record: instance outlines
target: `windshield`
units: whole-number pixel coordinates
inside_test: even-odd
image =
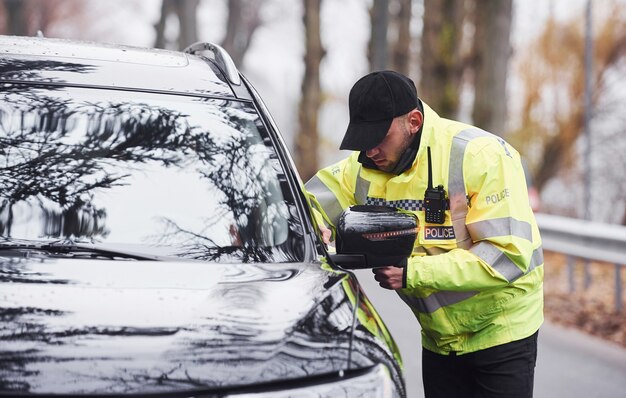
[[[122,91],[56,87],[52,88],[4,84],[0,96],[0,244],[29,243],[80,243],[135,252],[219,262],[276,262],[301,261],[303,256],[301,227],[282,167],[261,121],[252,104],[246,102]]]

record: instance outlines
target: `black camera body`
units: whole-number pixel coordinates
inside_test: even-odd
[[[414,214],[391,207],[381,206],[358,205],[351,207],[342,213],[337,224],[336,255],[331,256],[335,262],[346,268],[356,269],[381,267],[393,265],[400,266],[405,266],[409,257],[411,256],[418,232],[418,220]]]

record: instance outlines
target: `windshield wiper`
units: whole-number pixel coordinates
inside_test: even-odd
[[[82,257],[95,258],[102,257],[112,259],[120,258],[144,261],[159,261],[164,259],[161,256],[141,254],[115,250],[104,249],[89,245],[71,244],[32,244],[10,243],[0,243],[0,251],[38,251],[56,255],[63,255],[67,257],[75,258]]]

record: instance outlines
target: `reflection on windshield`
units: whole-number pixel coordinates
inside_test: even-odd
[[[281,185],[282,171],[253,106],[245,103],[223,100],[200,100],[184,97],[133,93],[133,99],[122,99],[116,91],[76,89],[49,89],[13,86],[0,92],[0,234],[4,239],[69,240],[144,250],[202,260],[239,262],[293,261],[301,258],[301,245],[293,241],[301,235],[288,190]]]

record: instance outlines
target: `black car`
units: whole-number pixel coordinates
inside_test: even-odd
[[[0,37],[0,395],[66,395],[79,396],[152,395],[162,397],[242,397],[405,397],[400,355],[389,333],[352,273],[336,266],[316,233],[299,177],[276,128],[260,97],[220,47],[205,42],[179,52],[40,38]]]

